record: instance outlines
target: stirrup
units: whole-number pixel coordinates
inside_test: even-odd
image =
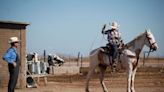
[[[116,72],[117,68],[117,64],[118,63],[114,62],[113,63],[111,66],[112,72]]]
[[[116,70],[116,66],[113,66],[113,64],[111,70],[112,68],[112,72],[116,72],[117,68]]]

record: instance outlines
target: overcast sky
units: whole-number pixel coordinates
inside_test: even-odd
[[[164,56],[164,29],[163,31],[164,25],[164,0],[0,0],[0,20],[11,20],[30,23],[30,24],[27,28],[27,52],[34,52],[43,53],[44,48],[49,53],[56,53],[76,55],[79,51],[86,56],[89,52],[95,48],[105,45],[106,41],[101,33],[101,29],[105,23],[109,24],[113,21],[117,21],[120,26],[120,31],[123,39],[125,43],[130,41],[142,32],[147,28],[151,30],[155,37],[159,47],[158,51],[153,54],[159,56]]]

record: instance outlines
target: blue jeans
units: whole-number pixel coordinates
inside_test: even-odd
[[[109,56],[112,56],[112,61],[115,62],[114,60],[117,59],[118,53],[118,45],[116,44],[110,44],[111,50],[111,55]]]

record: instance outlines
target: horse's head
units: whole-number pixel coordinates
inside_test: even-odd
[[[153,35],[150,31],[146,30],[145,34],[146,32],[146,42],[145,40],[146,44],[145,42],[146,46],[150,47],[150,50],[156,51],[158,48],[158,46]]]

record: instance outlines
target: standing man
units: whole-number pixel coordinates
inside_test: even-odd
[[[11,46],[4,55],[3,57],[3,61],[4,59],[8,64],[8,68],[10,76],[9,78],[8,87],[8,92],[14,92],[14,90],[16,86],[17,81],[19,72],[19,57],[17,51],[17,50],[19,43],[19,39],[16,37],[12,37],[9,39],[9,43]]]
[[[107,47],[110,47],[111,48],[111,52],[109,56],[109,60],[111,55],[112,59],[112,69],[114,72],[116,67],[118,54],[118,49],[120,46],[122,42],[121,37],[121,35],[119,31],[118,30],[119,24],[118,26],[117,22],[113,22],[111,26],[110,25],[111,29],[109,29],[105,30],[106,26],[105,24],[102,30],[102,34],[106,34],[108,37],[108,42]]]

